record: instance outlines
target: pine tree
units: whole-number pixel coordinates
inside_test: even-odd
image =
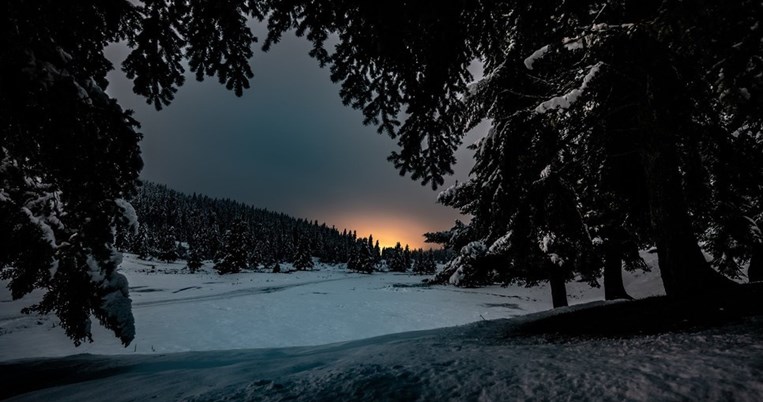
[[[379,241],[377,240],[373,249],[373,254],[375,263],[377,264],[379,263],[381,259],[382,253],[379,243]]]
[[[203,265],[202,248],[200,244],[201,240],[199,235],[194,235],[189,242],[189,248],[187,262],[187,267],[191,273],[196,273]]]
[[[756,59],[761,52],[760,3],[748,0],[729,5],[706,2],[461,2],[442,4],[434,10],[426,3],[395,2],[394,13],[382,13],[373,5],[350,3],[335,4],[332,13],[305,1],[299,13],[291,12],[292,2],[276,2],[272,15],[285,27],[300,26],[314,42],[313,56],[332,68],[332,78],[341,84],[343,101],[363,111],[366,121],[397,139],[401,149],[390,157],[400,171],[423,183],[442,184],[444,174],[450,173],[454,153],[464,134],[485,118],[492,120],[493,129],[474,147],[476,164],[469,181],[446,192],[441,201],[474,217],[455,250],[480,241],[485,247],[471,247],[463,257],[483,279],[519,280],[531,284],[549,280],[561,304],[564,281],[578,274],[595,286],[604,266],[616,267],[618,259],[631,267],[640,265],[632,247],[656,244],[666,293],[679,298],[733,286],[706,263],[697,242],[699,233],[714,259],[711,265],[730,276],[738,274],[740,263],[752,259],[761,245],[760,236],[761,153],[755,139],[763,124],[760,117],[763,67]],[[485,77],[471,85],[467,67],[474,58],[484,61]],[[324,46],[329,32],[342,38],[331,51]],[[277,39],[285,28],[271,32],[267,44]],[[403,88],[401,93],[378,88]],[[614,231],[626,226],[625,236]],[[380,37],[378,31],[395,33]]]
[[[187,267],[191,273],[196,273],[203,265],[201,255],[197,248],[191,247],[187,261]]]
[[[405,272],[407,269],[405,254],[402,248],[400,243],[398,242],[395,247],[395,248],[391,250],[390,256],[387,262],[389,267],[390,271],[395,272]]]
[[[368,246],[371,242],[370,243],[370,239],[368,243],[362,242],[359,248],[359,257],[358,262],[357,271],[370,274],[375,270],[376,260],[373,255],[372,248]]]
[[[214,269],[220,274],[237,273],[248,266],[248,255],[250,247],[248,243],[248,229],[242,220],[237,220],[229,230],[224,235],[222,255],[220,256],[219,261],[215,264]]]
[[[138,122],[105,92],[112,64],[103,53],[110,42],[124,42],[132,50],[122,66],[137,92],[158,108],[169,103],[183,80],[183,57],[198,78],[213,74],[239,95],[252,75],[248,63],[254,38],[247,24],[248,18],[265,18],[256,4],[229,3],[212,9],[204,4],[148,0],[141,2],[80,2],[68,4],[52,1],[34,2],[11,0],[4,4],[1,20],[4,32],[0,41],[0,88],[0,230],[2,238],[25,238],[27,242],[4,241],[0,257],[0,266],[16,299],[38,288],[46,290],[41,302],[27,309],[41,314],[55,313],[66,333],[77,345],[91,338],[91,315],[128,345],[135,332],[126,277],[116,272],[121,259],[116,249],[113,228],[135,217],[131,206],[125,200],[135,195],[138,175],[142,167],[139,148]]]
[[[424,263],[423,252],[422,253],[420,249],[419,252],[414,253],[414,254],[412,258],[413,262],[412,269],[413,273],[418,274],[423,274],[425,269],[424,267]]]
[[[435,259],[434,253],[431,249],[427,252],[426,257],[423,257],[423,268],[422,273],[427,274],[433,274],[437,271],[437,267]]]
[[[413,272],[417,274],[423,275],[434,274],[436,271],[436,263],[434,259],[434,253],[431,249],[425,253],[423,249],[417,249],[413,254]]]
[[[132,249],[138,256],[138,258],[146,260],[154,253],[151,243],[148,230],[145,224],[141,224],[138,231],[136,235],[133,239]]]
[[[294,261],[293,266],[298,270],[304,270],[311,269],[314,265],[312,259],[311,251],[309,243],[306,238],[300,238],[298,242],[295,254],[293,258]]]
[[[352,249],[348,249],[346,266],[348,270],[353,271],[358,270],[359,264],[359,250],[355,247],[350,248]]]
[[[410,269],[412,265],[412,257],[410,249],[407,243],[403,251],[403,258],[404,270],[406,271]]]
[[[161,261],[168,262],[172,262],[176,261],[179,257],[177,250],[178,246],[174,233],[174,227],[165,228],[160,232],[159,244],[158,257]]]
[[[440,282],[449,283],[457,286],[470,287],[483,285],[489,281],[486,277],[490,277],[494,273],[484,268],[487,260],[486,256],[487,248],[483,242],[476,241],[468,244],[461,248],[459,254],[446,265],[445,269],[437,275],[436,280]]]

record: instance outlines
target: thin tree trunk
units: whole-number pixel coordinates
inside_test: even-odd
[[[683,298],[701,295],[704,291],[722,288],[733,283],[711,268],[698,245],[692,230],[687,206],[683,197],[682,185],[676,160],[676,154],[670,139],[671,135],[664,133],[655,133],[651,144],[647,144],[641,153],[648,194],[651,222],[657,244],[659,267],[667,296]]]
[[[605,300],[628,299],[633,299],[627,293],[624,287],[622,279],[622,249],[616,240],[607,240],[604,246],[605,257],[604,266],[604,282]]]
[[[555,308],[568,306],[565,278],[561,269],[554,264],[550,264],[549,269],[550,276],[549,279],[552,295],[552,299],[553,307]]]

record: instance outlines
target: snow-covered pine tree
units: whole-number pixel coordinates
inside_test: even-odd
[[[373,249],[373,254],[375,263],[377,264],[381,261],[381,257],[382,253],[380,246],[379,241],[377,240]]]
[[[399,242],[397,242],[395,247],[391,250],[389,258],[387,262],[390,271],[395,272],[405,272],[407,269],[406,260],[403,248]]]
[[[425,252],[424,250],[420,248],[413,253],[413,272],[420,275],[428,275],[436,273],[436,263],[434,259],[434,253],[431,249]]]
[[[362,239],[358,241],[358,248],[357,263],[354,269],[359,272],[369,274],[373,272],[375,268],[376,264],[376,260],[373,255],[372,248],[368,245],[372,242],[370,240],[367,242]]]
[[[462,247],[456,257],[449,261],[443,270],[435,278],[435,282],[445,283],[449,283],[457,286],[468,287],[480,286],[497,280],[495,277],[496,273],[486,268],[487,261],[486,257],[487,249],[484,243],[479,241],[474,241]]]
[[[306,237],[302,236],[297,240],[297,244],[295,254],[293,258],[293,265],[295,269],[300,270],[305,270],[313,268],[314,264],[312,260],[312,254],[309,242]]]
[[[567,150],[565,166],[578,166],[577,194],[584,196],[590,189],[605,190],[602,173],[640,189],[642,196],[621,190],[612,192],[618,202],[650,225],[631,225],[630,237],[645,239],[657,245],[662,276],[668,293],[675,296],[688,296],[715,287],[732,285],[709,268],[697,244],[697,233],[704,235],[704,247],[714,256],[713,265],[725,274],[736,277],[740,262],[750,258],[754,243],[749,216],[755,214],[747,200],[755,198],[761,181],[760,170],[760,157],[752,157],[737,134],[737,127],[729,117],[717,114],[726,104],[723,93],[714,93],[716,85],[706,72],[730,67],[724,57],[736,59],[745,55],[729,49],[745,43],[758,42],[746,50],[760,49],[760,32],[749,29],[757,24],[746,13],[762,7],[748,3],[738,8],[714,8],[714,12],[688,10],[674,2],[661,10],[643,10],[667,19],[674,15],[693,33],[691,41],[668,25],[627,22],[628,12],[614,4],[602,12],[600,23],[571,35],[561,43],[551,42],[533,70],[536,75],[549,78],[558,95],[538,105],[536,111],[547,114],[551,125],[565,128]],[[709,53],[696,47],[703,38],[718,43],[717,31],[729,34],[719,39],[730,48]],[[614,156],[595,165],[597,154]],[[638,170],[614,163],[617,157]],[[617,228],[621,222],[615,221],[604,226]],[[581,72],[577,66],[589,66]],[[696,91],[699,82],[704,89]],[[750,121],[744,115],[735,117]]]
[[[413,273],[418,274],[423,274],[424,272],[424,261],[423,252],[419,252],[422,250],[419,250],[413,254],[412,259],[413,263],[412,265],[412,269]]]
[[[358,270],[359,264],[359,251],[357,246],[347,249],[347,259],[346,266],[348,270],[353,271]]]
[[[89,3],[63,4],[55,2],[31,3],[23,1],[5,2],[0,23],[4,28],[0,40],[0,122],[0,231],[3,245],[0,249],[0,267],[14,298],[19,298],[38,288],[45,290],[42,300],[24,311],[46,314],[55,313],[67,335],[77,344],[91,339],[91,316],[95,317],[127,345],[133,339],[135,331],[126,277],[116,272],[122,258],[114,246],[113,228],[134,218],[132,207],[125,200],[135,193],[137,176],[142,165],[138,146],[137,122],[104,92],[107,84],[106,75],[111,65],[103,55],[103,46],[124,37],[123,27],[134,17],[125,12],[131,5],[121,2],[102,4],[98,8]]]
[[[280,266],[271,247],[264,247],[261,253],[262,258],[261,262],[262,262],[264,268],[270,270],[275,273],[280,272]],[[267,240],[261,244],[263,244],[263,246],[271,243]]]
[[[422,274],[434,274],[437,269],[434,252],[430,249],[423,258],[423,265]]]
[[[263,240],[254,236],[252,232],[249,232],[247,242],[249,244],[250,248],[248,255],[248,266],[254,269],[256,269],[259,265],[263,263],[265,259],[264,255],[266,251],[262,249],[262,244],[265,243]]]
[[[407,243],[403,251],[403,258],[404,266],[406,271],[410,269],[411,268],[413,263],[412,258],[411,252],[408,244]]]
[[[187,265],[188,268],[191,273],[196,273],[203,265],[203,255],[201,241],[201,235],[195,233],[188,242],[189,248],[188,252]]]
[[[175,235],[175,231],[174,227],[163,227],[159,233],[159,239],[158,259],[165,262],[175,262],[179,257],[177,249],[178,247]]]
[[[199,250],[196,246],[191,246],[188,254],[187,265],[190,273],[196,273],[203,265],[203,261]]]
[[[257,4],[228,3],[210,9],[203,4],[156,0],[64,3],[53,1],[10,0],[5,3],[0,21],[4,32],[0,39],[0,122],[0,238],[26,239],[25,243],[6,241],[0,251],[0,266],[16,299],[37,288],[46,289],[42,301],[27,310],[42,313],[55,313],[69,337],[77,344],[91,338],[91,315],[95,317],[127,345],[135,335],[126,278],[116,271],[121,259],[114,247],[113,226],[134,217],[132,207],[124,200],[133,197],[142,163],[140,157],[138,123],[105,92],[112,63],[103,55],[107,44],[122,41],[132,50],[122,66],[134,83],[134,90],[159,108],[169,103],[183,79],[183,57],[198,76],[215,75],[239,95],[252,75],[248,63],[254,38],[247,24],[248,18],[264,18]]]
[[[720,269],[730,272],[761,243],[750,233],[757,233],[759,209],[744,201],[759,198],[760,178],[733,167],[729,178],[722,175],[724,164],[745,165],[760,173],[761,156],[739,145],[759,135],[763,65],[755,60],[761,52],[761,2],[745,0],[729,5],[710,2],[637,1],[543,2],[456,2],[431,7],[427,2],[384,4],[396,13],[382,13],[377,6],[357,3],[336,4],[331,14],[308,2],[300,2],[300,13],[292,13],[293,2],[276,2],[272,14],[284,28],[271,32],[268,43],[279,38],[285,27],[300,26],[314,42],[313,56],[332,67],[332,78],[341,83],[343,101],[363,111],[367,121],[397,139],[401,149],[390,157],[398,169],[425,183],[441,184],[453,161],[453,154],[465,132],[486,118],[492,120],[493,130],[476,147],[476,165],[469,182],[455,188],[449,198],[455,207],[467,207],[474,218],[462,247],[476,241],[485,243],[487,262],[485,272],[498,270],[499,277],[559,282],[577,272],[594,284],[606,253],[613,262],[620,258],[634,266],[632,246],[621,254],[622,244],[656,243],[661,273],[669,296],[687,297],[731,285],[708,266],[697,244],[697,234],[704,234]],[[476,58],[484,62],[485,77],[471,86],[467,65]],[[628,183],[644,192],[639,197],[606,185],[605,176]],[[638,212],[624,239],[612,231],[631,210]],[[616,203],[592,201],[593,191],[608,191]],[[343,39],[330,51],[322,45],[331,32]],[[593,236],[588,217],[593,217],[604,237]],[[395,32],[380,38],[378,31]],[[404,108],[406,120],[397,120]],[[402,93],[382,88],[402,88]]]
[[[240,219],[235,221],[230,229],[224,234],[221,256],[213,268],[220,274],[237,273],[248,266],[248,255],[251,246],[248,241],[248,229],[245,223]]]
[[[151,237],[147,228],[145,224],[141,222],[137,233],[132,239],[131,247],[130,251],[131,251],[138,255],[138,258],[146,260],[147,259],[154,254],[154,250]]]

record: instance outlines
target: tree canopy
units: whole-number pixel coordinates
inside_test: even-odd
[[[594,282],[605,257],[637,268],[639,246],[656,245],[667,294],[682,297],[729,284],[706,263],[698,239],[720,272],[733,277],[761,244],[761,81],[761,4],[750,0],[721,5],[710,1],[656,1],[494,2],[335,2],[330,7],[318,1],[274,2],[267,45],[291,27],[314,42],[313,57],[329,66],[345,103],[361,110],[369,123],[397,139],[401,149],[390,157],[402,173],[437,187],[450,171],[454,152],[467,131],[485,118],[492,121],[492,130],[475,147],[475,165],[469,180],[442,193],[440,201],[473,216],[467,230],[457,228],[470,260],[487,281],[495,277],[526,282],[576,274]],[[483,63],[485,76],[473,84],[467,66],[476,59]],[[325,45],[332,34],[339,40],[332,50]]]
[[[170,102],[184,79],[184,59],[199,79],[211,75],[239,95],[249,86],[251,46],[255,39],[247,23],[252,18],[261,20],[260,3],[243,1],[179,1],[149,0],[138,2],[123,0],[105,2],[89,1],[68,2],[11,0],[3,5],[0,59],[0,199],[0,266],[15,299],[37,288],[47,289],[42,301],[28,310],[57,315],[68,336],[78,344],[91,338],[91,314],[128,345],[135,333],[126,278],[115,271],[122,259],[114,246],[116,225],[134,225],[134,211],[126,200],[134,196],[141,167],[139,124],[105,92],[112,64],[103,54],[109,43],[124,41],[131,50],[122,67],[134,84],[133,90],[159,109]]]

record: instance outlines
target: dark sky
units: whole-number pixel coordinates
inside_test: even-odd
[[[253,61],[254,78],[252,87],[240,99],[211,78],[199,83],[190,74],[172,105],[159,112],[132,93],[131,86],[119,69],[112,73],[109,92],[119,100],[123,107],[133,109],[142,125],[143,178],[163,184],[186,193],[196,192],[215,197],[226,197],[276,211],[358,231],[359,235],[366,236],[371,232],[384,246],[399,241],[418,247],[422,245],[422,232],[449,228],[459,215],[456,211],[435,203],[437,192],[406,177],[401,177],[386,158],[396,146],[395,141],[384,135],[377,134],[374,127],[363,126],[360,112],[343,106],[338,95],[339,86],[330,82],[328,69],[321,69],[307,54],[310,46],[306,40],[288,35],[267,53],[256,52]],[[457,179],[463,182],[472,163],[470,150],[461,149],[457,155],[456,175],[445,182],[448,186]],[[109,57],[117,64],[125,58],[125,47],[116,45],[109,48]],[[483,125],[464,140],[469,145],[487,130]]]

